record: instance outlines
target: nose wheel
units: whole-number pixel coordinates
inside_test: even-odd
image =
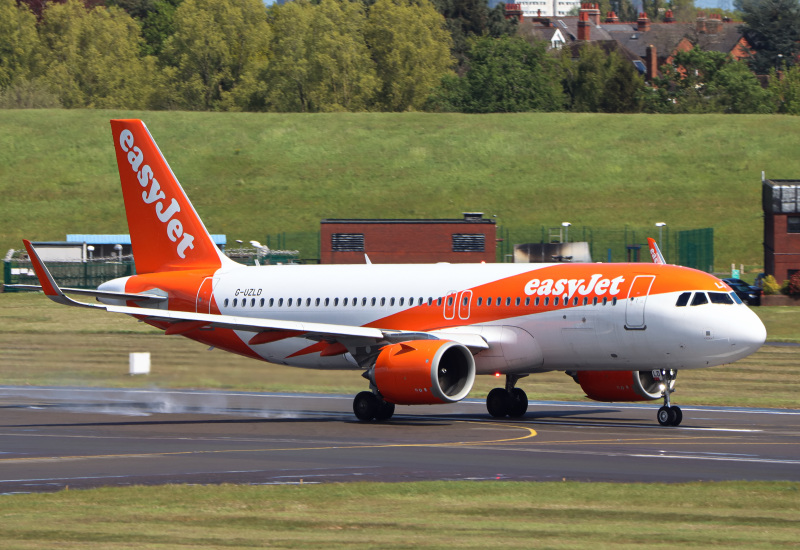
[[[526,413],[528,406],[528,399],[526,393],[520,388],[514,386],[521,376],[517,375],[506,375],[506,388],[493,388],[487,396],[486,402],[487,410],[492,417],[499,418],[507,417],[516,418],[522,417]]]
[[[662,380],[665,382],[662,394],[664,401],[664,405],[660,407],[657,413],[657,419],[660,425],[665,426],[677,426],[681,424],[683,417],[682,410],[678,407],[670,404],[670,395],[674,390],[671,383],[675,380],[677,373],[673,370],[662,371]]]

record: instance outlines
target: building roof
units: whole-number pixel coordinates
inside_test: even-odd
[[[611,37],[642,58],[646,55],[646,50],[649,45],[655,46],[660,59],[664,59],[672,55],[680,43],[684,39],[706,51],[717,51],[725,53],[732,53],[742,36],[738,25],[733,23],[723,23],[719,25],[719,29],[716,33],[698,32],[696,23],[651,23],[649,31],[639,31],[635,22],[626,24],[608,24],[603,26]]]
[[[66,242],[71,243],[104,244],[110,244],[131,245],[130,235],[126,234],[68,234],[66,237]],[[211,235],[213,242],[217,245],[226,245],[227,240],[225,235]]]

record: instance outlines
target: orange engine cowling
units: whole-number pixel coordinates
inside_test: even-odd
[[[656,400],[662,398],[662,385],[667,384],[666,380],[662,378],[659,371],[579,371],[572,376],[591,400],[607,402],[640,401]],[[670,389],[674,388],[674,379],[669,381]]]
[[[475,379],[475,363],[471,352],[464,346],[455,342],[444,340],[417,340],[390,345],[383,348],[378,357],[372,373],[371,379],[385,400],[399,405],[454,403],[466,397],[471,390]]]

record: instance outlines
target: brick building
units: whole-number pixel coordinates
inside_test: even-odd
[[[800,271],[800,180],[772,180],[762,179],[762,203],[764,214],[764,261],[765,273],[773,275],[779,283],[790,278],[795,272]]]
[[[365,262],[364,253],[374,263],[435,263],[439,262],[464,263],[496,262],[496,220],[483,218],[483,213],[465,213],[463,219],[326,219],[321,221],[320,262],[324,264],[360,264]]]

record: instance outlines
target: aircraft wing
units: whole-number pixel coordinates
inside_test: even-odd
[[[85,303],[67,297],[58,285],[36,251],[28,240],[24,240],[36,274],[42,284],[41,289],[52,300],[60,304],[80,307],[104,309],[109,312],[126,314],[152,321],[163,321],[171,324],[166,330],[166,334],[181,334],[203,328],[224,328],[258,333],[268,331],[279,333],[283,337],[296,336],[319,341],[325,340],[332,341],[346,340],[351,346],[366,338],[371,343],[382,341],[394,343],[418,339],[442,339],[442,336],[424,332],[415,332],[367,327],[272,319],[179,311],[152,308],[94,304]],[[453,339],[477,351],[488,348],[488,344],[478,334],[455,334]],[[97,296],[109,294],[114,298],[126,297],[132,300],[166,299],[160,296],[86,291],[82,293]]]
[[[143,302],[149,302],[156,303],[166,301],[168,297],[154,294],[141,294],[107,291],[62,287],[58,287],[62,292],[68,294],[74,294],[99,298],[105,298]],[[6,284],[4,288],[28,291],[44,291],[44,287],[38,285]]]

